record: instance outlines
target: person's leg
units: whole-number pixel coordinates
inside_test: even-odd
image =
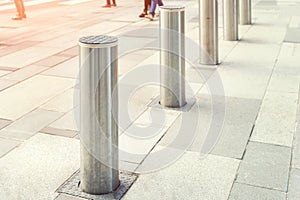
[[[151,2],[151,6],[149,12],[153,17],[155,15],[156,5],[158,4],[158,0],[152,0]]]
[[[14,1],[16,8],[17,12],[16,16],[15,16],[11,19],[16,20],[21,20],[22,18],[26,18],[25,10],[24,5],[22,0],[14,0]]]
[[[111,1],[113,2],[112,6],[116,6],[116,1],[114,0]]]
[[[106,5],[102,6],[104,8],[110,8],[111,7],[111,3],[110,0],[106,0]]]
[[[143,12],[138,16],[141,17],[145,17],[147,15],[148,11],[149,7],[150,9],[151,4],[151,0],[144,0],[144,7]]]
[[[163,6],[164,5],[162,1],[163,0],[158,0],[158,4],[159,6]]]
[[[151,5],[151,0],[145,0],[145,7],[147,11],[150,9]]]

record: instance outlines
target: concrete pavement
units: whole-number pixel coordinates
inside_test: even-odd
[[[105,2],[92,0],[80,1],[71,0],[35,1],[27,0],[27,19],[20,21],[10,20],[15,11],[8,1],[0,4],[0,124],[0,197],[4,199],[36,199],[79,200],[84,198],[56,192],[58,188],[75,172],[79,169],[79,139],[76,118],[78,111],[77,89],[76,84],[79,69],[77,40],[80,36],[103,34],[119,36],[120,141],[120,170],[138,173],[138,178],[122,199],[227,199],[231,200],[282,199],[299,200],[300,170],[299,89],[300,71],[300,3],[296,0],[253,0],[253,25],[240,26],[240,40],[236,42],[222,41],[222,12],[219,13],[220,66],[206,66],[197,64],[198,56],[198,9],[196,1],[165,1],[164,4],[184,4],[186,8],[187,95],[189,104],[183,109],[165,109],[158,106],[159,87],[158,20],[151,22],[146,19],[137,18],[143,7],[141,0],[117,1],[118,7],[107,9],[101,7]],[[130,116],[129,121],[125,114]]]

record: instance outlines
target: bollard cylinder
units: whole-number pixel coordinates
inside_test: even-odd
[[[160,63],[160,79],[161,83],[160,90],[160,105],[168,107],[181,107],[186,104],[185,95],[185,39],[184,35],[185,31],[185,15],[184,6],[167,5],[169,6],[161,6],[160,9]]]
[[[239,0],[239,24],[244,25],[250,25],[252,23],[251,20],[251,0]]]
[[[118,97],[117,84],[118,74],[117,51],[117,38],[111,36],[90,36],[79,38],[80,54],[80,144],[81,148],[80,175],[80,187],[82,191],[92,194],[102,194],[114,191],[119,185],[118,156],[118,129],[116,116],[118,116]]]
[[[234,41],[238,40],[238,0],[223,0],[223,39],[229,41]]]
[[[214,65],[219,63],[218,42],[218,5],[217,0],[199,0],[199,27],[200,31],[199,32],[200,60],[200,64]]]

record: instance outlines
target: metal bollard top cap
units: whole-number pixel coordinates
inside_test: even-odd
[[[118,38],[113,36],[101,35],[97,35],[95,36],[89,36],[81,37],[79,40],[79,45],[81,46],[92,47],[90,48],[96,47],[94,48],[98,47],[109,46],[113,46],[117,45]]]
[[[163,5],[165,6],[160,6],[159,9],[165,11],[169,12],[176,11],[180,11],[185,9],[185,6],[179,5]]]

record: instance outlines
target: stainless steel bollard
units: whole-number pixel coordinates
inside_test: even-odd
[[[251,22],[251,16],[252,18],[251,14],[252,10],[251,12],[251,0],[239,0],[239,23],[242,25],[249,25],[253,22]]]
[[[224,40],[233,41],[238,40],[238,0],[223,0],[223,38]]]
[[[185,95],[185,39],[184,35],[185,31],[185,10],[184,6],[175,6],[169,5],[167,6],[161,6],[160,9],[160,76],[161,81],[160,92],[160,105],[168,107],[181,107],[186,104]]]
[[[203,64],[214,65],[219,63],[218,56],[219,58],[218,47],[218,5],[217,0],[199,0],[199,25],[200,33],[199,37],[200,51],[200,63]]]
[[[119,185],[118,156],[118,128],[117,123],[114,119],[118,116],[118,97],[117,84],[118,74],[117,51],[117,38],[108,36],[88,36],[79,39],[80,53],[80,129],[81,151],[80,174],[80,187],[82,191],[92,194],[98,194],[109,193],[116,189]]]

